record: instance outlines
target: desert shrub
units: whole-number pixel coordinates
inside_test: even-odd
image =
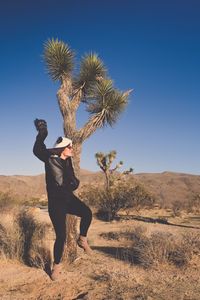
[[[101,198],[101,196],[100,195],[103,189],[102,185],[98,186],[90,184],[86,184],[80,188],[79,193],[79,197],[88,205],[94,207],[98,207],[98,204]]]
[[[127,207],[129,200],[129,199],[125,197],[126,192],[120,191],[117,189],[116,189],[111,192],[112,191],[108,191],[102,190],[100,195],[99,196],[98,209],[97,214],[96,214],[98,218],[106,221],[110,221],[114,220],[117,216],[118,211],[123,208]]]
[[[183,248],[182,245],[176,245],[175,249],[171,250],[169,254],[168,260],[172,263],[178,267],[183,267],[187,265],[191,258],[191,253],[190,249]]]
[[[8,256],[10,259],[13,253],[16,253],[16,251],[15,247],[12,247],[13,245],[11,238],[11,236],[4,226],[1,223],[0,226],[0,255],[3,256]],[[12,249],[13,248],[15,249]]]
[[[105,238],[103,239],[112,240],[119,240],[120,238],[120,233],[118,232],[108,232],[106,233],[101,233],[100,236],[101,237]]]
[[[151,249],[151,245],[150,240],[146,237],[144,237],[137,242],[130,251],[131,253],[131,259],[134,263],[142,266],[145,268],[146,268],[150,267],[153,263],[152,253]]]
[[[154,202],[154,197],[142,186],[138,184],[133,184],[131,181],[120,180],[111,185],[109,189],[102,189],[98,194],[98,208],[97,217],[106,221],[110,221],[116,218],[118,212],[122,209],[126,211],[132,209],[138,210],[143,207],[152,207]]]
[[[192,194],[191,198],[189,198],[186,204],[186,206],[187,212],[198,213],[200,212],[200,194],[197,193],[193,195]]]
[[[137,242],[133,244],[131,251],[133,262],[142,266],[148,268],[154,264],[167,263],[172,263],[178,267],[182,267],[187,266],[192,256],[192,251],[188,244],[186,244],[183,238],[178,239],[174,235],[167,233],[162,232],[153,233],[150,237],[144,236]]]
[[[196,194],[194,195],[192,201],[193,199],[194,206],[199,213],[200,209],[200,194]]]
[[[7,192],[6,193],[0,192],[0,206],[1,212],[4,211],[8,211],[13,208],[15,208],[21,206],[32,206],[43,205],[47,205],[47,200],[43,200],[42,202],[39,198],[34,197],[27,199],[23,199],[16,195],[11,194]]]
[[[1,224],[0,227],[0,253],[2,257],[6,257],[6,258],[19,260],[21,261],[22,246],[20,229],[19,228],[16,224],[10,224],[10,226],[6,227],[7,226]]]
[[[154,234],[151,235],[151,242],[153,246],[154,255],[154,262],[161,263],[172,263],[178,267],[182,267],[187,265],[189,262],[191,258],[191,253],[192,255],[191,249],[185,242],[182,235],[180,238],[178,238],[170,233],[166,233],[161,232]]]
[[[35,197],[32,197],[32,198],[24,200],[23,203],[24,205],[29,206],[35,206],[39,204],[40,204],[40,199]]]
[[[35,197],[31,197],[31,198],[23,200],[22,203],[22,205],[32,207],[43,206],[47,206],[48,204],[48,200],[46,199],[41,200],[40,198]]]
[[[122,237],[128,240],[131,240],[133,242],[137,242],[142,239],[145,235],[147,230],[147,228],[143,226],[137,226],[133,229],[135,230],[129,229],[128,229],[125,231],[120,232],[120,237]]]
[[[173,216],[180,216],[181,212],[185,207],[185,205],[182,201],[178,200],[174,201],[172,204],[172,208]]]
[[[190,249],[192,252],[192,254],[196,254],[199,255],[200,253],[200,233],[192,232],[184,234],[183,235],[183,243],[185,246],[186,247],[190,248]]]
[[[109,175],[109,187],[101,183],[98,185],[86,184],[80,188],[79,193],[79,197],[87,204],[97,209],[97,213],[96,214],[98,218],[106,221],[110,221],[116,218],[118,213],[122,208],[128,214],[130,210],[134,209],[138,211],[142,208],[148,207],[149,208],[153,207],[155,201],[155,197],[142,185],[133,180],[133,177],[130,178],[129,175],[122,173],[115,173]]]
[[[143,185],[139,184],[138,184],[131,190],[130,191],[130,204],[132,204],[132,207],[139,211],[142,208],[152,208],[155,202],[155,198]]]
[[[0,192],[0,207],[1,211],[5,211],[10,209],[12,207],[20,204],[20,202],[18,198],[19,197],[14,196],[9,193]]]
[[[167,200],[166,202],[166,198],[164,193],[162,192],[164,191],[160,191],[158,198],[158,202],[157,205],[159,209],[163,209],[168,210],[169,208],[171,213],[171,207],[169,207],[169,204]]]
[[[178,267],[186,267],[194,254],[200,254],[200,233],[186,234],[178,237],[170,233],[162,232],[155,232],[148,236],[147,237],[146,231],[146,227],[142,226],[137,226],[134,230],[130,229],[126,230],[127,231],[102,233],[103,234],[99,235],[106,239],[115,240],[119,240],[126,239],[130,242],[130,246],[126,248],[123,252],[120,257],[122,260],[126,260],[132,263],[137,264],[145,268],[149,268],[154,265],[158,265],[164,263],[172,264]]]
[[[46,199],[42,199],[44,200],[39,200],[39,205],[42,206],[48,206],[48,200]]]
[[[30,266],[40,267],[44,267],[50,259],[50,255],[49,251],[45,248],[44,243],[44,237],[48,228],[48,225],[36,221],[33,215],[25,209],[21,209],[15,214],[13,224],[9,228],[5,228],[1,223],[0,226],[0,255],[10,259],[16,259]]]
[[[114,232],[104,232],[99,235],[105,239],[110,240],[119,240],[124,239],[129,240],[133,242],[135,241],[138,242],[141,238],[145,236],[146,230],[147,230],[146,227],[142,226],[137,226],[133,229],[135,230],[130,229],[124,230],[126,231]]]

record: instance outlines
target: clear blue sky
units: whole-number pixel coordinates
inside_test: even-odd
[[[94,171],[98,170],[94,156],[97,151],[107,152],[114,149],[118,152],[116,161],[123,160],[125,169],[130,167],[134,168],[135,173],[146,172],[158,172],[169,171],[200,174],[200,140],[199,136],[200,120],[200,2],[192,0],[156,0],[118,0],[110,0],[94,1],[90,0],[56,1],[47,0],[23,1],[1,1],[0,16],[0,87],[1,110],[0,125],[1,154],[0,159],[0,174],[6,175],[21,174],[29,175],[43,173],[43,164],[32,155],[32,148],[36,133],[32,121],[37,117],[47,119],[50,134],[45,143],[50,148],[58,136],[63,134],[62,127],[62,121],[57,103],[56,94],[59,84],[52,82],[46,72],[42,57],[44,42],[49,38],[58,38],[66,42],[76,51],[78,63],[82,55],[92,50],[98,53],[107,67],[110,75],[114,80],[115,86],[121,90],[134,89],[134,93],[130,96],[130,103],[116,125],[112,129],[108,127],[98,131],[84,143],[81,161],[82,168]],[[78,125],[82,126],[88,117],[82,107],[78,115]]]

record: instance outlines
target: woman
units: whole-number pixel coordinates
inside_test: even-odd
[[[48,134],[46,121],[36,119],[34,123],[38,132],[35,143],[33,148],[33,152],[39,159],[45,163],[45,170],[46,184],[48,199],[48,210],[56,235],[56,239],[54,245],[54,262],[51,276],[52,280],[56,280],[59,276],[61,268],[61,263],[60,265],[66,239],[66,226],[65,222],[67,213],[81,217],[80,226],[80,235],[77,243],[87,254],[91,254],[92,251],[88,244],[86,236],[92,219],[92,213],[89,207],[85,205],[82,201],[73,194],[73,191],[77,189],[79,185],[79,181],[75,176],[72,164],[71,158],[73,155],[73,150],[72,141],[65,137],[59,137],[52,149],[47,149],[44,143],[44,141]]]

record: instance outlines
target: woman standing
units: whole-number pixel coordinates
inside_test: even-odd
[[[66,240],[66,214],[70,214],[75,215],[81,218],[80,225],[80,235],[77,243],[79,247],[83,248],[87,254],[91,254],[92,251],[87,241],[87,234],[92,218],[92,213],[89,207],[73,194],[73,191],[77,189],[79,185],[79,181],[75,176],[72,164],[71,158],[73,155],[73,151],[72,140],[65,137],[58,137],[53,149],[47,149],[44,143],[44,141],[48,134],[46,121],[36,119],[34,123],[38,133],[33,149],[33,152],[39,159],[45,163],[45,169],[46,185],[48,200],[48,210],[56,235],[56,239],[54,245],[54,262],[51,276],[52,280],[56,280],[59,276],[61,270],[61,266],[60,262],[62,257]]]

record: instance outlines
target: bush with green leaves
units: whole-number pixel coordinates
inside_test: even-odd
[[[129,211],[130,209],[139,211],[138,210],[142,208],[149,208],[153,206],[155,200],[153,196],[141,185],[128,180],[124,180],[120,179],[119,181],[114,184],[107,190],[103,189],[98,191],[98,211],[97,216],[101,219],[103,219],[107,221],[111,221],[117,217],[117,213],[121,210]]]
[[[79,189],[78,194],[78,196],[88,205],[94,208],[97,208],[101,197],[100,196],[101,193],[104,189],[102,184],[97,185],[99,186],[92,184],[85,184]]]
[[[134,182],[133,177],[129,181],[129,176],[133,171],[132,167],[127,171],[122,172],[118,172],[118,169],[124,164],[121,160],[113,169],[111,166],[113,161],[116,157],[116,151],[112,150],[107,154],[100,152],[96,153],[97,164],[103,172],[105,176],[105,188],[99,188],[96,194],[97,203],[98,207],[98,211],[97,216],[105,220],[110,221],[117,217],[118,210],[125,209],[128,213],[130,208],[139,209],[146,206],[152,206],[154,199],[152,195],[141,185]]]
[[[84,185],[79,192],[79,196],[83,201],[97,210],[97,217],[103,220],[110,221],[116,218],[119,211],[122,210],[129,214],[133,210],[138,211],[142,208],[152,208],[155,202],[154,196],[142,185],[137,183],[133,179],[128,179],[127,176],[121,178],[120,174],[117,174],[115,179],[109,189],[106,189],[104,185],[100,184],[99,186],[88,184],[90,185]]]

